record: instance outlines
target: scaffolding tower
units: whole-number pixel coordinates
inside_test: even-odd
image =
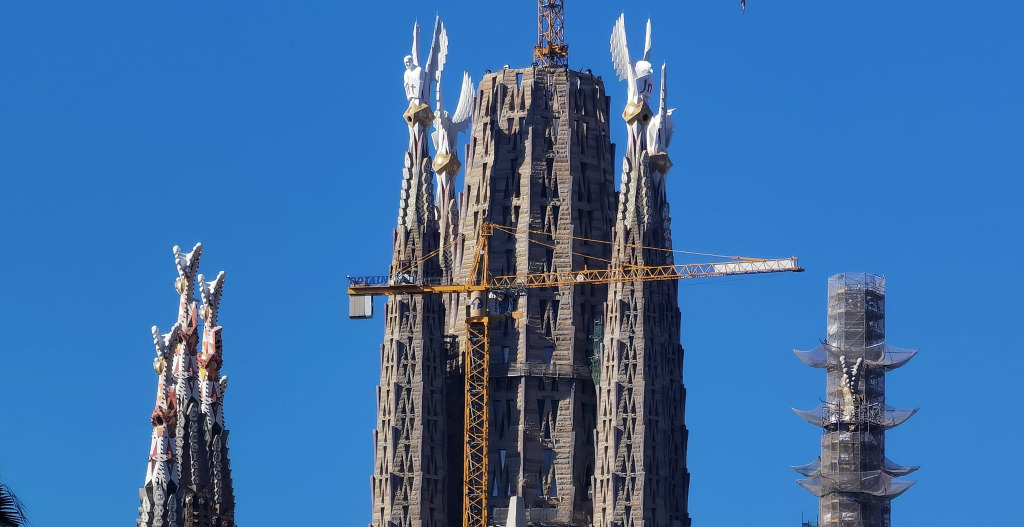
[[[804,477],[798,483],[819,498],[819,522],[822,527],[890,527],[890,501],[906,491],[915,482],[901,478],[919,468],[900,466],[885,457],[885,431],[908,420],[918,410],[900,410],[887,405],[885,398],[885,373],[905,364],[919,351],[892,347],[885,343],[885,278],[876,275],[863,273],[834,275],[828,281],[828,311],[827,340],[811,351],[793,350],[801,361],[812,367],[825,369],[827,373],[826,398],[819,407],[809,411],[793,410],[807,421],[823,429],[820,457],[810,464],[792,467]]]

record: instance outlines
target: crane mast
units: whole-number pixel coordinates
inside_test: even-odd
[[[568,67],[568,47],[565,43],[564,28],[564,0],[538,0],[538,43],[534,51],[534,65],[541,66]]]

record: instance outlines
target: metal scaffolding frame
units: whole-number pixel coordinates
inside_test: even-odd
[[[793,350],[804,363],[827,371],[826,398],[816,409],[795,412],[809,422],[822,428],[821,455],[815,462],[792,468],[804,476],[798,483],[819,498],[819,522],[822,527],[890,527],[890,501],[906,491],[915,482],[901,478],[919,467],[901,467],[885,457],[885,431],[908,420],[917,410],[902,410],[888,406],[885,399],[885,373],[908,362],[918,352],[885,345],[885,279],[877,275],[858,273],[834,275],[828,282],[827,340],[811,351]]]

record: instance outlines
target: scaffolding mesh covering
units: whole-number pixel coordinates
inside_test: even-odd
[[[919,469],[919,466],[913,466],[905,467],[897,464],[888,458],[884,458],[882,470],[891,476],[899,477],[905,476]],[[804,465],[792,466],[791,468],[800,474],[809,477],[819,476],[821,472],[821,457],[808,464]]]
[[[871,406],[865,406],[855,409],[855,419],[865,421],[885,429],[890,429],[903,423],[916,413],[919,409],[899,409],[888,406],[881,407]],[[802,410],[792,409],[795,413],[810,423],[819,426],[826,427],[830,425],[837,425],[843,421],[843,405],[824,402],[812,410]]]
[[[903,410],[887,405],[885,397],[885,373],[904,365],[917,354],[918,350],[893,347],[885,344],[885,279],[874,274],[835,274],[828,283],[827,339],[818,346],[808,351],[793,350],[797,357],[809,366],[826,370],[826,397],[816,409],[795,411],[799,416],[822,429],[821,454],[814,462],[792,468],[804,477],[797,483],[819,498],[820,524],[835,527],[890,527],[890,500],[905,492],[915,481],[901,479],[919,468],[900,466],[885,457],[885,432],[903,423],[916,413],[917,409]]]
[[[865,348],[864,361],[868,366],[880,367],[887,371],[901,367],[908,362],[917,354],[919,350],[893,347],[882,342]],[[829,364],[838,365],[840,353],[824,343],[808,351],[793,350],[799,359],[811,367],[825,369]]]
[[[800,474],[809,477],[813,476],[820,473],[821,460],[819,456],[815,461],[805,465],[793,466],[791,468]]]
[[[916,482],[901,479],[890,475],[883,471],[869,471],[825,476],[819,474],[797,481],[800,485],[816,496],[821,497],[831,493],[841,492],[850,493],[862,493],[891,499],[897,497],[911,487]]]
[[[919,469],[919,466],[901,466],[892,461],[888,458],[884,458],[883,463],[883,470],[893,476],[905,476]]]

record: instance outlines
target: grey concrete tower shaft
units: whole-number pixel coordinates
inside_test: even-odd
[[[507,69],[484,76],[478,90],[466,166],[466,180],[460,215],[462,243],[456,280],[466,281],[476,248],[476,233],[484,221],[509,227],[515,234],[496,231],[489,243],[489,270],[493,275],[606,267],[611,255],[610,244],[615,201],[612,145],[609,139],[609,101],[600,78],[562,68]],[[593,334],[608,291],[605,285],[585,284],[568,288],[530,289],[517,298],[521,317],[493,316],[490,331],[491,379],[489,504],[494,523],[504,525],[511,496],[524,496],[527,520],[554,526],[589,526],[592,512],[593,432],[596,422],[596,400],[590,365],[594,353]],[[465,331],[465,311],[460,307],[448,333],[462,336]],[[450,509],[450,525],[459,525]],[[456,415],[448,426],[460,426]],[[449,492],[459,492],[454,480]]]

